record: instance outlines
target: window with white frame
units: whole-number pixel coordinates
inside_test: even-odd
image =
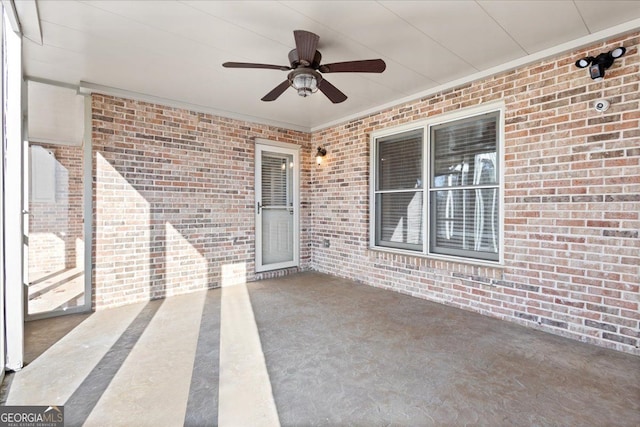
[[[409,251],[426,255],[437,255],[498,262],[500,251],[501,222],[500,138],[501,134],[500,111],[494,109],[470,116],[432,122],[410,130],[391,134],[387,132],[372,139],[373,166],[372,171],[371,243],[373,247]]]

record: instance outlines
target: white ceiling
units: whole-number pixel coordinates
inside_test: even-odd
[[[117,94],[121,90],[135,92],[140,97],[200,110],[303,130],[312,130],[453,84],[574,48],[614,34],[640,28],[640,1],[589,0],[519,1],[215,1],[48,1],[37,1],[42,39],[25,32],[24,69],[27,77],[76,85],[81,83]],[[362,59],[383,58],[388,67],[383,74],[329,73],[326,78],[349,97],[343,104],[333,104],[320,92],[303,99],[290,89],[274,102],[263,102],[259,99],[286,78],[286,71],[254,69],[227,69],[220,66],[225,61],[248,62],[288,65],[287,53],[294,47],[293,32],[296,28],[311,31],[321,36],[318,47],[325,63]],[[24,29],[33,29],[32,15],[18,11]]]

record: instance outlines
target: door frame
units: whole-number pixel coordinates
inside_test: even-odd
[[[300,146],[295,144],[274,141],[258,138],[255,139],[255,196],[254,207],[255,229],[255,272],[262,272],[299,266],[300,232]],[[262,200],[262,196],[261,191],[262,187],[261,166],[262,152],[271,152],[292,155],[293,159],[293,188],[292,192],[293,204],[293,261],[262,265],[262,216],[258,207]]]

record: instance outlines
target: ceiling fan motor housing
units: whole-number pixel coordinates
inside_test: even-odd
[[[292,49],[288,55],[289,61],[293,70],[299,67],[311,68],[315,70],[319,68],[321,61],[322,56],[320,51],[316,50],[312,64],[306,64],[307,61],[301,61],[299,57],[297,49]]]

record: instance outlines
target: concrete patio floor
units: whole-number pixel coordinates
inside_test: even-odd
[[[29,272],[30,283],[28,287],[28,315],[34,315],[59,310],[64,311],[70,308],[84,305],[84,272],[83,268],[74,267],[52,272],[50,271],[38,271],[34,273]]]
[[[524,426],[640,426],[640,358],[558,337],[494,319],[318,273],[308,272],[276,279],[235,285],[209,291],[79,315],[30,322],[26,326],[26,368],[5,378],[1,399],[7,405],[64,405],[66,426],[86,425],[105,426],[313,426],[387,426],[513,425]]]

